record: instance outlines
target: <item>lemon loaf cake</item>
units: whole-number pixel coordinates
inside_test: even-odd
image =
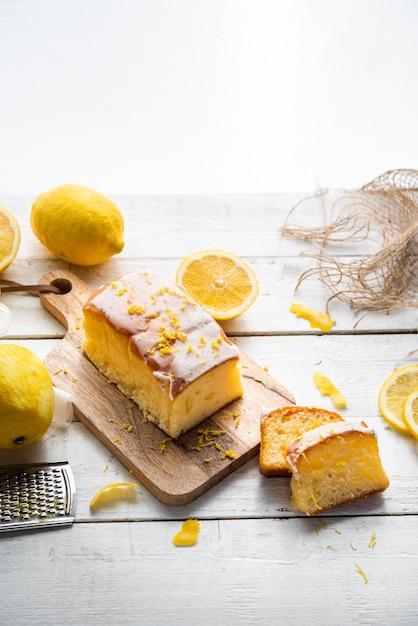
[[[314,407],[307,407],[290,405],[278,408],[262,415],[261,422],[259,466],[261,474],[268,477],[284,475],[289,475],[289,470],[285,459],[287,445],[305,432],[323,424],[344,421],[338,413]]]
[[[131,272],[105,285],[93,294],[83,307],[85,339],[83,345],[84,352],[97,368],[127,396],[136,402],[146,417],[171,437],[177,437],[243,394],[243,386],[238,349],[228,338],[216,321],[178,286],[155,274]]]
[[[291,502],[293,507],[310,516],[375,493],[384,491],[389,485],[389,481],[381,462],[376,435],[364,422],[358,423],[344,421],[339,423],[324,425],[309,431],[288,445],[286,452],[286,461],[292,473],[291,482]]]

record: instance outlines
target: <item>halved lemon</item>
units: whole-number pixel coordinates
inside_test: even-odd
[[[259,285],[258,280],[253,270],[245,261],[235,254],[221,250],[202,250],[194,253],[185,258],[179,265],[176,275],[176,282],[182,287],[217,320],[226,320],[234,318],[243,313],[253,304],[259,292]]]
[[[408,397],[404,405],[403,416],[404,421],[407,427],[412,434],[418,439],[418,389],[415,389]]]
[[[15,217],[4,207],[0,206],[0,272],[7,268],[15,258],[19,249],[21,240],[20,227]]]
[[[378,398],[379,408],[383,417],[397,430],[405,434],[410,434],[410,431],[405,422],[403,417],[404,411],[404,405],[411,393],[418,389],[418,365],[413,365],[400,368],[393,371],[383,384],[379,391]]]
[[[136,496],[136,490],[138,487],[138,483],[124,482],[113,483],[108,484],[99,489],[98,491],[92,499],[90,503],[90,508],[93,509],[111,504],[121,499],[129,500]]]

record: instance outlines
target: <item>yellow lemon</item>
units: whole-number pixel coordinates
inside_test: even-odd
[[[48,371],[40,359],[28,349],[14,344],[0,344],[0,449],[13,449],[36,442],[46,433],[52,421],[54,405],[54,395],[52,382]]]
[[[0,207],[0,272],[7,268],[15,258],[20,246],[21,237],[19,225],[15,218],[8,210],[1,206]]]
[[[193,253],[182,261],[178,268],[176,275],[176,282],[180,285],[217,320],[226,320],[234,318],[243,313],[254,303],[259,291],[259,286],[257,278],[253,270],[243,259],[232,253],[221,250],[206,250]]]
[[[120,210],[109,198],[90,188],[73,184],[59,186],[38,196],[32,206],[31,219],[32,230],[42,244],[46,247],[56,256],[70,263],[83,266],[89,266],[102,263],[123,249],[124,220]]]
[[[403,416],[405,403],[412,392],[418,389],[418,365],[412,365],[396,369],[385,381],[379,391],[378,398],[379,408],[382,415],[386,420],[390,424],[399,431],[406,434],[410,434],[410,431],[406,425]]]

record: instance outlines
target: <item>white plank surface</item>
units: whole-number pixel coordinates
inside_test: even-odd
[[[88,506],[92,497],[104,484],[129,479],[128,471],[76,420],[64,433],[59,431],[42,443],[14,452],[0,451],[0,463],[69,460],[77,483],[77,518],[72,528],[33,533],[0,536],[2,605],[2,619],[5,624],[115,624],[122,620],[129,624],[215,624],[225,620],[240,624],[276,624],[279,615],[288,624],[301,624],[300,603],[312,623],[415,623],[418,612],[414,581],[418,574],[416,551],[416,520],[418,512],[418,441],[389,429],[378,412],[377,395],[380,385],[397,364],[417,361],[406,356],[416,348],[416,310],[368,316],[354,329],[357,318],[343,303],[332,305],[337,324],[330,334],[319,333],[289,312],[295,282],[308,261],[298,255],[307,244],[280,238],[279,229],[299,195],[258,196],[118,197],[127,224],[125,251],[107,263],[91,269],[72,267],[52,257],[36,240],[29,227],[30,197],[9,197],[7,204],[22,225],[22,246],[15,262],[1,275],[4,279],[34,283],[46,272],[59,267],[70,269],[94,287],[124,272],[144,266],[173,278],[179,262],[187,252],[206,247],[224,247],[239,253],[251,263],[260,279],[261,293],[255,305],[241,317],[223,325],[239,346],[294,394],[298,403],[333,408],[314,386],[312,376],[317,369],[330,376],[349,400],[343,416],[365,419],[377,432],[382,459],[392,484],[386,492],[336,509],[315,519],[305,519],[290,508],[289,478],[266,479],[259,474],[257,457],[189,505],[173,507],[160,503],[140,485],[136,499],[92,512]],[[35,296],[2,294],[1,301],[12,307],[13,323],[4,340],[26,345],[43,359],[64,335],[66,330],[44,310]],[[202,528],[197,545],[186,550],[173,547],[172,537],[187,517],[199,518]],[[322,285],[310,280],[297,295],[297,301],[323,309],[328,294]],[[362,252],[342,245],[341,255],[346,258]],[[377,542],[374,548],[368,546],[374,532]],[[355,566],[366,572],[367,585]]]
[[[168,624],[175,626],[200,623],[209,626],[224,623],[244,625],[285,623],[294,626],[302,624],[415,624],[417,615],[417,597],[413,578],[418,566],[416,551],[410,548],[416,544],[416,518],[412,516],[378,518],[369,516],[349,519],[329,518],[325,526],[313,519],[202,520],[198,545],[191,548],[176,549],[171,540],[181,525],[177,521],[92,524],[78,523],[72,528],[23,536],[2,538],[2,567],[0,571],[0,583],[2,590],[2,623],[79,625],[84,624],[112,625],[122,623],[133,625]],[[367,584],[355,566],[359,566],[367,577]]]

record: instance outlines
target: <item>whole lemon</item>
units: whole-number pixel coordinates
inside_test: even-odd
[[[59,258],[76,265],[87,266],[103,263],[112,256],[120,252],[124,246],[124,222],[122,214],[114,202],[100,193],[90,188],[74,184],[68,184],[59,186],[38,196],[33,204],[31,214],[31,224],[33,232],[43,245]]]
[[[13,449],[36,442],[46,433],[52,421],[54,406],[54,395],[52,382],[48,371],[40,359],[29,349],[13,344],[0,344],[0,449]]]

